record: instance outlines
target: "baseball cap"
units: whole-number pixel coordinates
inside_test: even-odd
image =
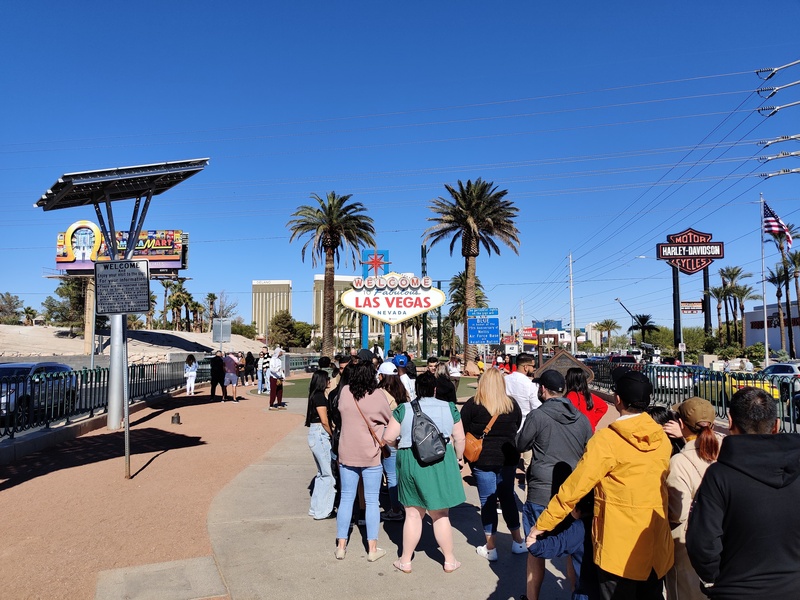
[[[396,375],[398,371],[396,366],[391,362],[386,361],[381,364],[378,369],[378,374],[385,375]]]
[[[716,414],[713,406],[708,400],[698,397],[691,397],[686,400],[673,406],[672,409],[677,412],[684,424],[691,428],[696,428],[698,423],[705,422],[712,424],[715,422]]]
[[[393,357],[392,361],[395,366],[399,368],[405,368],[408,363],[408,358],[404,355],[398,354]]]
[[[552,369],[548,369],[542,373],[540,377],[533,379],[533,382],[538,384],[549,390],[556,392],[563,392],[566,385],[564,376],[559,372]]]
[[[362,361],[371,362],[375,356],[370,350],[366,349],[360,349],[357,354],[358,359]]]
[[[627,367],[618,367],[613,370],[611,374],[615,387],[615,392],[621,398],[625,405],[632,405],[641,410],[649,406],[653,388],[651,382],[645,375],[638,371],[634,371]]]

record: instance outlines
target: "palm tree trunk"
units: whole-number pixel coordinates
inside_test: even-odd
[[[725,328],[727,345],[730,345],[731,341],[729,322],[730,317],[728,299],[727,294],[723,301],[724,301],[725,317]],[[727,291],[727,281],[724,279],[722,279],[722,285],[723,289]]]
[[[475,284],[476,272],[476,256],[467,256],[465,259],[465,274],[466,288],[465,292],[466,305],[466,309],[475,308],[477,303],[476,298]],[[475,360],[477,350],[475,346],[468,344],[468,319],[465,313],[463,326],[464,362],[465,365],[471,361]]]
[[[325,250],[325,267],[323,287],[323,312],[322,335],[322,342],[321,355],[330,357],[334,356],[334,341],[333,337],[334,329],[334,306],[335,302],[334,279],[334,248]]]
[[[721,347],[723,339],[722,326],[722,303],[718,299],[717,304],[718,327],[718,331],[719,343]]]
[[[741,345],[743,349],[746,348],[746,332],[744,315],[745,311],[744,302],[740,300],[739,306],[740,304],[740,312],[742,316],[741,340]]]
[[[779,323],[779,329],[780,333],[781,347],[782,351],[786,352],[786,337],[784,316],[783,309],[781,304],[781,300],[782,294],[777,296],[777,300]]]
[[[790,270],[788,258],[787,258],[785,249],[782,244],[780,249],[785,272],[786,276],[785,281],[786,311],[788,326],[789,355],[792,359],[796,358],[793,327],[793,323],[791,303],[791,295],[789,282],[790,274]]]

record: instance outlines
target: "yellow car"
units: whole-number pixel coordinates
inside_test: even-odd
[[[724,417],[728,402],[732,395],[742,388],[747,387],[754,387],[766,390],[777,400],[781,400],[781,384],[777,381],[772,381],[754,373],[706,371],[697,375],[698,379],[695,388],[697,396],[707,399],[716,407],[718,416]]]

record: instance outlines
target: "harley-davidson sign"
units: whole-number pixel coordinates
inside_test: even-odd
[[[671,265],[678,268],[682,272],[688,275],[694,274],[709,266],[714,260],[724,258],[724,244],[720,242],[711,242],[712,234],[703,233],[690,228],[680,233],[667,235],[668,243],[657,244],[657,259],[665,260]]]
[[[341,302],[346,307],[391,325],[405,321],[443,305],[447,298],[441,290],[432,286],[431,277],[420,278],[410,274],[401,274],[392,272],[383,276],[357,277],[353,282],[353,289],[345,291],[341,296]]]

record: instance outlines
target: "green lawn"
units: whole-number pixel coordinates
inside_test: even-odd
[[[284,390],[284,397],[295,399],[307,399],[310,381],[310,377],[293,377],[286,380]],[[458,393],[459,397],[470,396],[474,395],[474,388],[469,386],[478,380],[474,377],[462,377],[459,387]],[[255,395],[255,388],[249,388],[248,393]]]

